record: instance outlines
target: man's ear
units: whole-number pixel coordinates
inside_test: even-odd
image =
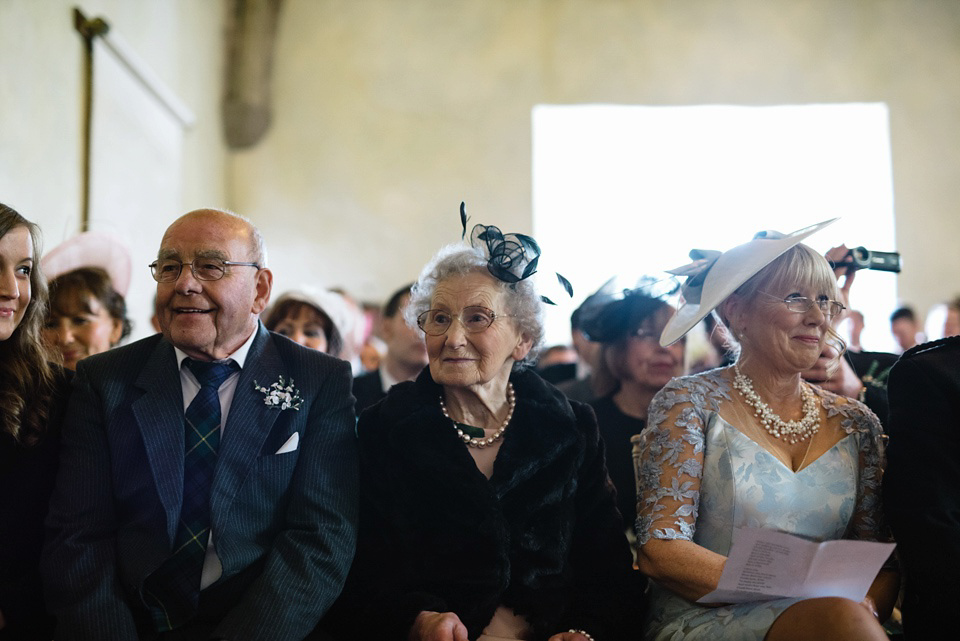
[[[252,314],[260,314],[267,306],[269,302],[272,289],[273,278],[272,273],[269,268],[261,268],[256,275],[256,295],[252,309]]]
[[[395,331],[394,324],[398,319],[402,321],[402,314],[399,311],[394,317],[382,317],[380,324],[380,333],[381,337],[385,342],[389,342],[393,338]]]

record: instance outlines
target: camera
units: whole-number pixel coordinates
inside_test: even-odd
[[[885,252],[873,251],[861,246],[849,250],[843,261],[831,264],[834,268],[847,266],[847,273],[861,269],[867,269],[899,273],[901,269],[901,263],[900,254],[896,252]]]

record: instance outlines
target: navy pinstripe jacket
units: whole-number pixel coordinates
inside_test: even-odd
[[[349,364],[267,332],[260,324],[240,375],[221,444],[211,497],[211,518],[217,553],[224,570],[219,581],[203,592],[217,597],[200,600],[204,618],[216,622],[215,638],[298,640],[307,635],[340,592],[356,546],[357,472],[353,402]],[[183,477],[183,400],[174,347],[159,335],[83,360],[79,365],[65,425],[60,473],[51,506],[43,571],[49,604],[59,620],[58,639],[127,640],[152,636],[142,598],[143,581],[170,554],[181,506]],[[268,387],[281,376],[293,380],[303,401],[299,410],[269,407],[253,384]],[[275,453],[296,432],[300,436],[297,450],[281,454]]]

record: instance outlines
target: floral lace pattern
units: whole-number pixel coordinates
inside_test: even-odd
[[[653,538],[690,540],[717,553],[728,554],[735,527],[766,527],[822,539],[852,538],[870,540],[882,539],[879,497],[882,456],[881,427],[875,416],[860,403],[813,388],[828,417],[838,417],[846,436],[813,462],[796,472],[718,415],[721,404],[731,400],[732,386],[720,369],[672,380],[654,399],[648,414],[649,425],[641,437],[637,473],[638,516],[636,522],[638,546]],[[665,639],[678,632],[689,638],[717,638],[730,632],[730,624],[738,629],[737,636],[724,638],[762,639],[774,618],[796,600],[783,600],[718,608],[702,608],[655,586],[647,638]]]

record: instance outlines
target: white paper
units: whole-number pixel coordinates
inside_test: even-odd
[[[699,599],[698,603],[708,604],[749,602],[785,598],[844,597],[858,602],[862,601],[877,574],[893,550],[896,544],[852,540],[810,541],[797,536],[772,530],[755,528],[739,528],[735,530],[731,550],[716,590]]]

